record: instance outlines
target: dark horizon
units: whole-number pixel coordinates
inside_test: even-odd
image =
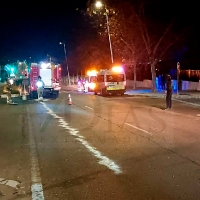
[[[68,40],[71,35],[71,30],[78,19],[79,14],[77,8],[82,8],[86,2],[82,1],[75,1],[66,6],[64,3],[58,3],[54,2],[50,4],[46,5],[40,5],[32,3],[33,4],[28,3],[26,5],[18,3],[15,5],[7,5],[10,3],[5,3],[1,6],[0,11],[0,24],[1,28],[0,37],[0,60],[5,63],[9,60],[10,62],[14,62],[18,60],[22,61],[25,60],[39,61],[46,59],[47,55],[48,54],[58,62],[64,61],[65,57],[63,46],[58,43],[63,41],[66,45],[66,50],[69,46],[69,42]]]

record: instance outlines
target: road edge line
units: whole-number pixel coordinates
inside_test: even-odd
[[[40,174],[38,158],[37,153],[35,140],[34,135],[32,128],[31,119],[29,112],[29,108],[26,106],[27,113],[28,125],[29,142],[30,154],[31,173],[31,184],[32,200],[44,200],[43,187],[41,182],[41,178]]]

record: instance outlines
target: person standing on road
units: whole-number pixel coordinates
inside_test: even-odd
[[[166,109],[164,110],[168,110],[172,108],[172,91],[173,89],[172,84],[172,80],[170,75],[167,76],[167,77],[165,89],[166,97]]]
[[[38,100],[42,100],[43,98],[43,93],[45,84],[44,83],[41,77],[42,76],[38,76],[38,79],[36,83],[38,96]]]
[[[3,92],[6,94],[7,98],[6,96],[7,100],[7,104],[11,104],[12,102],[11,95],[13,80],[12,79],[8,79],[6,82],[5,86],[4,87]]]

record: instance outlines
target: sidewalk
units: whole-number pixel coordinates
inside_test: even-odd
[[[126,93],[124,94],[128,95],[132,95],[145,96],[161,98],[165,98],[166,95],[164,91],[157,91],[156,93],[152,93],[150,89],[134,89],[136,90],[131,89],[127,89]],[[200,91],[179,91],[179,93],[174,92],[172,96],[173,99],[200,99]],[[65,90],[76,91],[78,91],[78,89],[77,85],[62,85],[61,88]]]
[[[134,90],[128,89],[127,90],[125,94],[132,95],[139,95],[155,97],[161,98],[165,98],[166,94],[165,95],[165,91],[158,91],[154,93],[152,93],[150,89],[138,89]],[[177,95],[177,92],[175,91],[172,96],[173,99],[192,99],[190,98],[196,99],[200,99],[200,91],[179,91]]]

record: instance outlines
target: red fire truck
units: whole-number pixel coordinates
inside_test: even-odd
[[[30,83],[29,90],[30,97],[33,98],[37,97],[37,90],[36,83],[39,75],[42,79],[45,85],[44,90],[44,96],[49,96],[49,95],[53,97],[58,97],[61,86],[60,82],[61,80],[61,65],[59,64],[46,63],[40,62],[42,63],[31,63],[30,69],[29,80]]]

